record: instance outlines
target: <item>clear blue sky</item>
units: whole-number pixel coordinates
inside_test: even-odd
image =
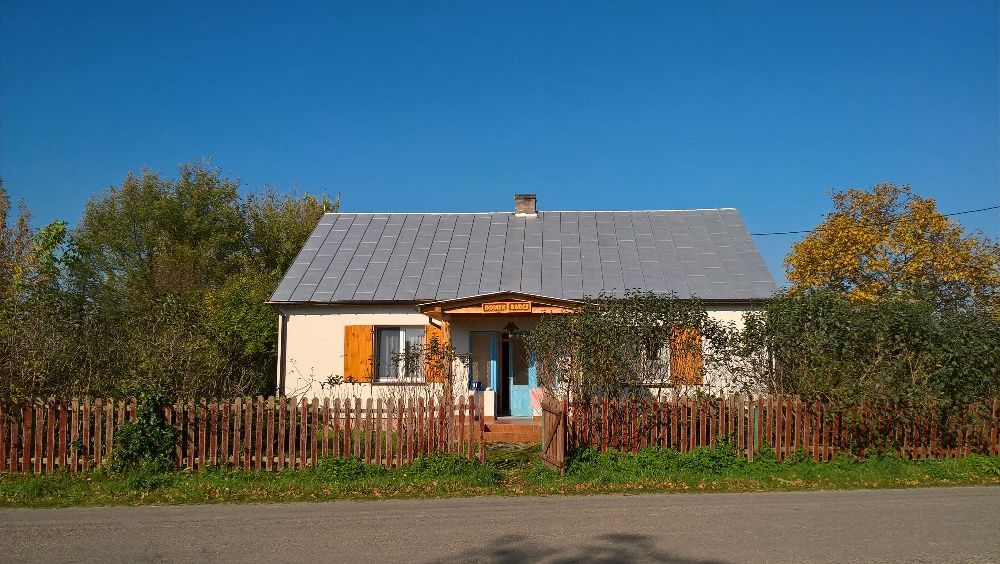
[[[285,190],[342,193],[345,211],[481,211],[510,209],[514,192],[536,192],[541,209],[656,209],[737,207],[755,233],[813,227],[830,208],[828,190],[891,181],[911,184],[918,193],[934,197],[946,213],[1000,202],[1000,15],[997,1],[916,3],[612,2],[360,2],[294,6],[166,2],[45,3],[1,1],[0,6],[0,173],[12,195],[25,199],[40,224],[59,217],[75,223],[87,198],[143,164],[173,175],[178,163],[207,158],[252,189],[271,184]],[[775,278],[783,279],[781,260],[797,237],[756,237]],[[1000,234],[1000,212],[961,216],[965,226]]]

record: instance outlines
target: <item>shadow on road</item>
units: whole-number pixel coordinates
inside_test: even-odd
[[[628,562],[672,563],[683,564],[706,564],[720,562],[716,560],[703,560],[686,558],[658,550],[653,544],[651,537],[643,535],[621,534],[602,534],[594,542],[579,546],[556,546],[539,543],[521,535],[510,535],[496,538],[487,545],[431,561],[436,563],[455,564],[476,561],[483,561],[507,564],[544,561],[554,563],[582,562],[587,563]]]

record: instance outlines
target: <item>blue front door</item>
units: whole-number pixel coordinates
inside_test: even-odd
[[[537,386],[536,366],[533,357],[529,354],[524,340],[516,337],[510,340],[510,345],[508,349],[507,376],[510,404],[510,415],[515,416],[521,416],[528,417],[532,416],[531,401],[531,390]]]

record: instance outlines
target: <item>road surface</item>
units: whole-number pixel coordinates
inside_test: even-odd
[[[1000,562],[1000,488],[939,488],[903,490],[777,493],[495,498],[362,502],[25,510],[0,510],[0,562],[240,562],[263,561],[392,562],[591,562],[892,561]]]

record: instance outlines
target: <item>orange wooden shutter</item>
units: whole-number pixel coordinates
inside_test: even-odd
[[[432,340],[436,338],[438,343],[438,353],[444,353],[450,345],[446,323],[440,327],[429,324],[425,326],[425,350],[430,351]],[[443,361],[441,354],[437,354],[425,359],[424,375],[427,382],[444,382],[447,376],[446,367],[440,366]]]
[[[374,346],[374,326],[368,325],[350,325],[345,327],[344,346],[344,382],[373,382]]]
[[[678,328],[673,331],[670,341],[670,362],[672,382],[676,385],[703,385],[703,366],[702,345],[700,331],[696,328]]]

